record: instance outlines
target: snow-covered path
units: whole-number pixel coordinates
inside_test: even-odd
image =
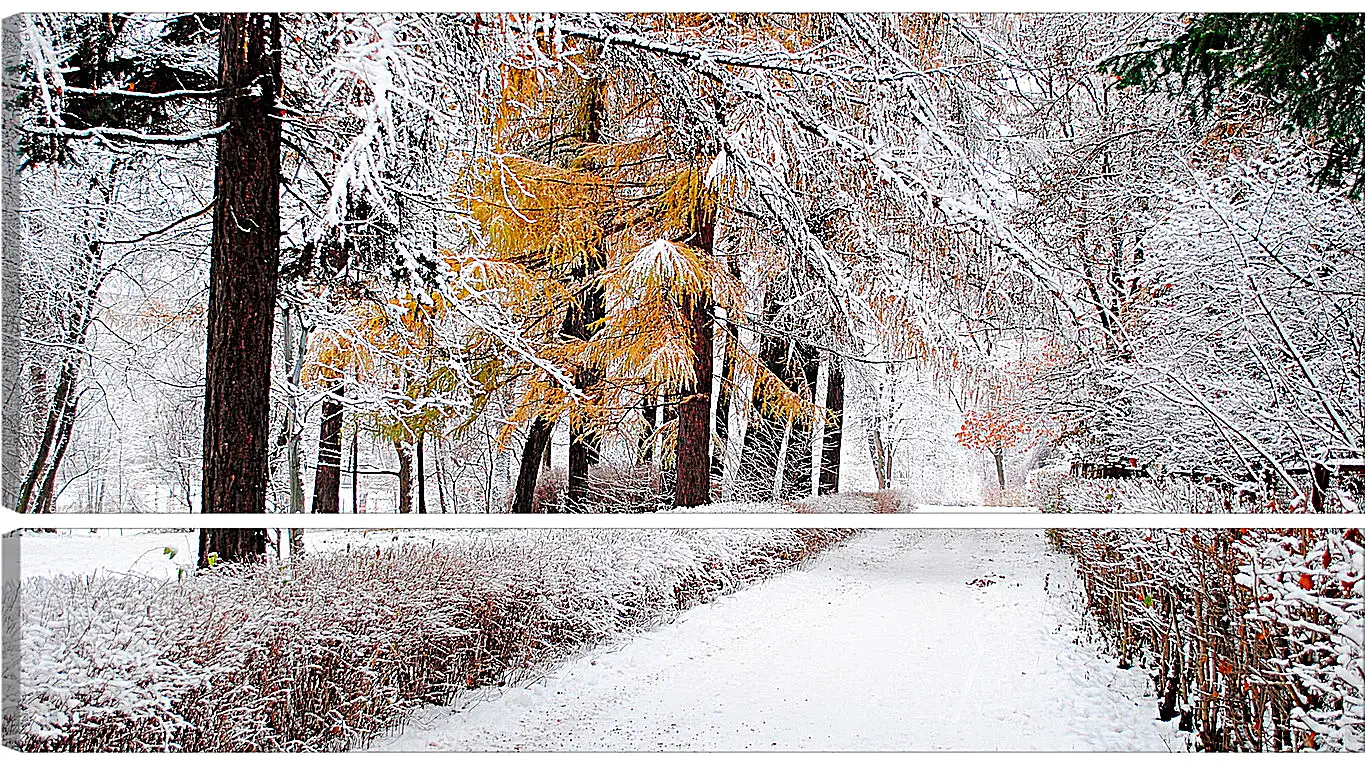
[[[374,743],[374,750],[1049,750],[1183,750],[1184,735],[1154,718],[1155,708],[1142,671],[1120,669],[1077,640],[1073,576],[1063,557],[1049,551],[1040,530],[884,530],[867,532],[808,566],[687,612],[677,622],[573,659],[537,682],[484,692],[452,708],[421,709],[404,732]]]

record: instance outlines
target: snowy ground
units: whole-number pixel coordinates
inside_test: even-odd
[[[373,743],[373,750],[983,750],[1184,750],[1186,737],[1153,717],[1156,708],[1142,671],[1120,669],[1078,639],[1074,576],[1064,558],[1048,550],[1041,532],[985,530],[870,531],[801,569],[687,612],[679,621],[610,648],[599,648],[561,666],[537,682],[472,694],[454,706],[420,710],[406,731]]]
[[[129,529],[100,529],[96,531],[83,530],[54,533],[24,532],[20,534],[19,572],[22,578],[96,573],[102,571],[116,573],[133,573],[164,578],[176,578],[179,568],[193,570],[198,554],[198,530],[166,532]]]

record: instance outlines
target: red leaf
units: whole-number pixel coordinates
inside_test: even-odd
[[[1299,586],[1306,590],[1308,589],[1312,589],[1313,585],[1313,580],[1310,574],[1302,574],[1299,579]]]

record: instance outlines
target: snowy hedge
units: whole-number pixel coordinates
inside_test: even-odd
[[[413,706],[447,701],[461,689],[508,682],[561,658],[577,647],[668,619],[683,608],[727,593],[793,565],[853,534],[846,530],[522,530],[466,533],[447,542],[363,547],[302,557],[287,565],[224,566],[179,582],[124,576],[29,579],[6,591],[7,610],[22,606],[19,708],[6,711],[5,743],[20,750],[341,750],[400,724]]]
[[[1365,538],[1358,529],[1329,531],[1245,529],[1197,530],[1061,530],[1051,531],[1052,539],[1075,558],[1091,611],[1115,644],[1122,664],[1140,664],[1152,668],[1161,700],[1158,715],[1196,733],[1201,748],[1212,750],[1360,750],[1365,748],[1365,651]]]

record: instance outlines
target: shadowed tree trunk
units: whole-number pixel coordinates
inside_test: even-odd
[[[336,384],[330,390],[322,405],[322,418],[320,426],[318,460],[315,474],[313,514],[338,514],[340,510],[341,454],[342,429],[344,411],[341,399],[344,395],[344,384]]]
[[[694,384],[684,390],[678,408],[675,501],[676,507],[694,507],[709,503],[711,492],[710,440],[711,436],[711,398],[714,360],[713,339],[714,307],[710,300],[687,296],[682,306],[690,325],[690,345],[694,360]],[[699,223],[695,247],[707,254],[713,254],[715,224],[713,212],[705,211]]]
[[[757,396],[751,400],[749,420],[742,445],[734,487],[735,498],[744,501],[771,501],[773,497],[773,486],[780,469],[779,462],[787,426],[785,420],[776,419],[764,412]],[[766,332],[760,340],[760,360],[766,369],[782,381],[789,381],[787,360],[789,341]],[[768,296],[764,313],[765,324],[772,321],[778,310],[776,296]]]
[[[542,455],[546,450],[551,437],[552,425],[546,419],[537,417],[531,425],[523,452],[516,486],[512,514],[527,514],[532,513]]]
[[[280,29],[278,16],[271,14],[224,14],[220,34],[219,123],[230,126],[220,137],[216,175],[208,324],[204,434],[203,513],[263,513],[265,509],[270,406],[270,364],[279,259],[280,122],[274,113],[280,86]],[[264,531],[206,529],[201,536],[201,561],[204,550],[217,551],[222,560],[257,559],[265,554]]]
[[[844,378],[842,367],[838,357],[830,356],[826,390],[826,419],[819,479],[819,494],[825,495],[838,493],[843,430]]]
[[[394,443],[399,462],[398,478],[399,484],[398,514],[407,514],[411,512],[413,504],[413,466],[411,444],[401,440]]]
[[[416,457],[417,514],[427,514],[425,491],[425,434],[419,434],[415,447]]]
[[[201,529],[199,533],[199,550],[198,567],[205,568],[219,563],[230,562],[252,562],[264,559],[267,546],[266,529],[240,528],[228,529]]]
[[[641,437],[638,446],[638,464],[649,464],[653,461],[654,453],[655,434],[657,426],[658,408],[654,405],[645,405],[641,407],[646,426],[645,432]]]
[[[785,499],[799,499],[812,495],[812,474],[814,455],[814,420],[797,418],[792,421],[784,464],[784,478],[781,495]],[[789,383],[793,390],[813,402],[818,378],[819,360],[815,349],[808,344],[793,342],[788,371],[794,381]]]

